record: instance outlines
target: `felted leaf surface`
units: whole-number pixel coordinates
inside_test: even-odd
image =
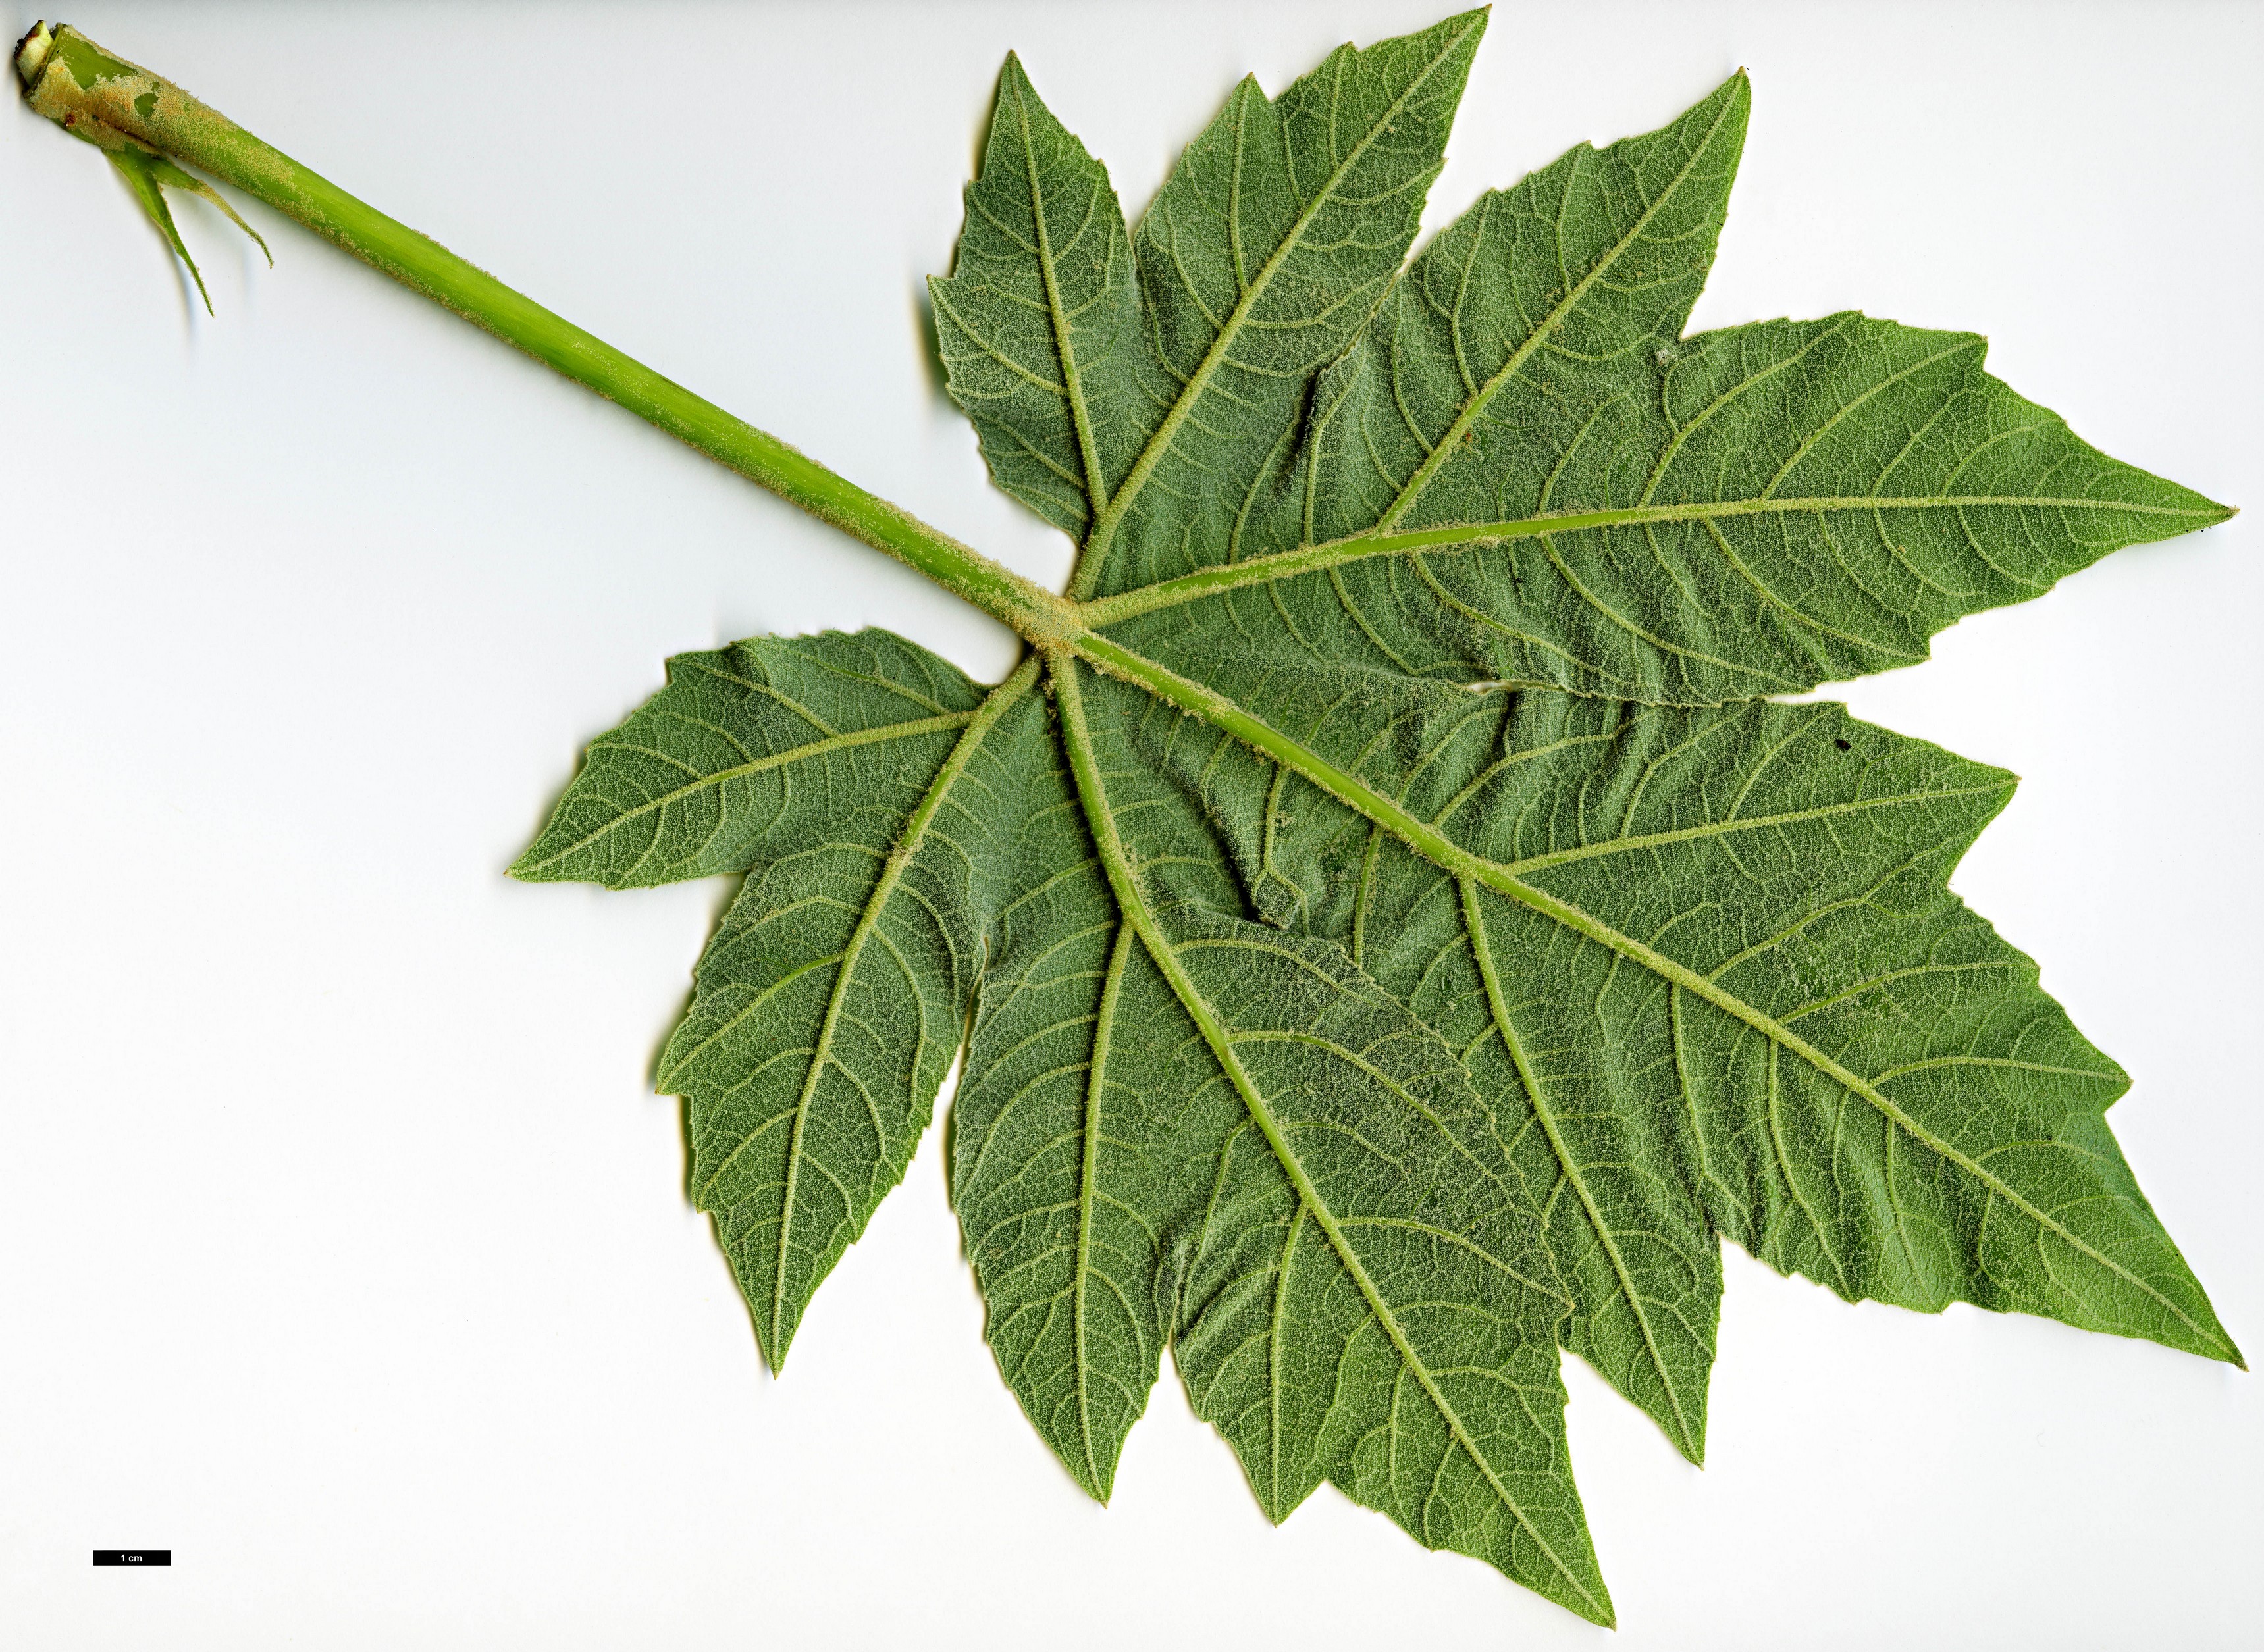
[[[1196,1408],[1228,1434],[1269,1515],[1282,1518],[1325,1477],[1433,1546],[1471,1553],[1593,1618],[1610,1612],[1566,1464],[1554,1342],[1566,1304],[1539,1238],[1537,1214],[1454,1052],[1336,948],[1233,918],[1194,898],[1215,873],[1199,815],[1134,757],[1124,717],[1145,697],[1067,667],[1054,675],[1070,775],[1057,780],[1025,878],[1037,897],[1008,916],[1009,945],[979,1012],[954,1133],[954,1193],[990,1310],[993,1349],[1034,1422],[1090,1490],[1106,1496],[1124,1433],[1144,1404],[1162,1342],[1173,1336]]]
[[[815,1287],[905,1165],[954,1050],[965,1048],[950,1149],[952,1191],[1002,1374],[1072,1476],[1104,1498],[1166,1349],[1275,1519],[1327,1480],[1430,1544],[1469,1553],[1599,1623],[1612,1619],[1566,1460],[1556,1351],[1576,1351],[1700,1460],[1727,1238],[1841,1293],[1931,1310],[1959,1300],[2239,1359],[2106,1129],[2126,1078],[2039,989],[2036,967],[1948,890],[1956,860],[2011,793],[2011,776],[1778,693],[1923,658],[1932,634],[1966,613],[2034,595],[2111,549],[2210,524],[2224,508],[2099,453],[1982,369],[1983,341],[1851,314],[1680,336],[1722,229],[1750,95],[1740,75],[1659,132],[1564,158],[1472,207],[1403,267],[1484,15],[1331,57],[1276,99],[1245,80],[1129,230],[1103,170],[1007,62],[953,276],[931,284],[947,377],[999,484],[1080,542],[1070,604],[1029,627],[1037,651],[988,693],[917,646],[874,632],[685,656],[653,703],[597,746],[520,873],[626,884],[744,872],[662,1075],[693,1101],[694,1172],[775,1362]]]
[[[1013,897],[1003,904],[954,1109],[951,1193],[990,1312],[985,1330],[1004,1373],[1036,1426],[1085,1489],[1106,1499],[1125,1436],[1143,1409],[1177,1320],[1178,1280],[1193,1252],[1223,1142],[1247,1114],[1117,906],[1084,816],[1066,757],[1057,753],[1043,792],[1025,801]],[[1195,885],[1179,891],[1214,912],[1236,902],[1232,879],[1219,875],[1201,821],[1172,789],[1129,765],[1114,771],[1121,824],[1148,859],[1150,886],[1176,869]]]
[[[661,1056],[660,1084],[688,1098],[694,1201],[713,1215],[772,1365],[781,1365],[811,1293],[903,1173],[959,1044],[981,961],[982,937],[1003,881],[994,837],[1015,818],[1032,760],[1045,761],[1041,715],[1025,692],[1034,671],[985,698],[948,663],[887,632],[759,640],[671,661],[669,685],[617,731],[598,742],[542,836],[514,869],[520,877],[578,876],[619,888],[728,870],[749,874],[698,965],[693,1004]]]
[[[1137,231],[1136,265],[1105,172],[1040,105],[1017,61],[1006,69],[954,277],[931,284],[952,392],[975,419],[1000,485],[1087,541],[1085,589],[1106,569],[1108,589],[1146,583],[1179,561],[1174,547],[1229,537],[1250,487],[1288,447],[1312,373],[1335,358],[1368,320],[1411,242],[1485,18],[1474,12],[1361,52],[1346,46],[1274,100],[1247,78],[1172,173]]]
[[[1662,370],[1648,431],[1611,403],[1526,462],[1524,475],[1478,476],[1479,433],[1467,477],[1437,476],[1498,488],[1478,524],[1347,537],[1319,549],[1292,548],[1121,602],[1116,635],[1148,651],[1195,661],[1280,603],[1295,620],[1286,642],[1318,658],[1456,679],[1499,681],[1658,703],[1694,705],[1789,691],[1924,659],[1930,634],[1965,613],[2035,595],[2108,550],[2223,519],[2218,507],[2089,449],[2060,422],[1979,370],[1985,342],[1848,315],[1817,322],[1768,322],[1704,337]],[[1381,444],[1348,438],[1363,469]]]
[[[1114,636],[1179,669],[1249,645],[1394,674],[1506,682],[1655,703],[1696,705],[1791,691],[1924,659],[1930,634],[1966,613],[2028,598],[2110,550],[2222,520],[2223,506],[2103,455],[1981,369],[1985,341],[1846,314],[1814,322],[1772,322],[1679,339],[1717,237],[1749,95],[1739,76],[1664,131],[1595,152],[1581,147],[1510,192],[1486,196],[1422,252],[1358,343],[1314,381],[1304,444],[1246,489],[1232,534],[1183,540],[1157,587],[1097,607]]]
[[[1018,59],[1010,54],[1001,76],[997,108],[977,178],[967,190],[968,218],[953,277],[929,281],[940,345],[955,396],[974,419],[991,474],[1008,492],[1074,536],[1090,525],[1090,501],[1114,489],[1149,437],[1173,388],[1149,347],[1140,311],[1136,272],[1124,221],[1104,170],[1039,102]]]
[[[1397,794],[1403,808],[1464,845],[1483,866],[1448,871],[1375,828],[1352,911],[1329,914],[1368,970],[1462,1050],[1516,1159],[1544,1199],[1551,1250],[1576,1296],[1568,1343],[1699,1459],[1720,1280],[1714,1233],[1840,1292],[1932,1311],[1956,1299],[2041,1314],[2223,1358],[2231,1345],[2111,1142],[2101,1115],[2129,1082],[2037,988],[2035,969],[1942,887],[1958,856],[2012,793],[2011,777],[1851,720],[1838,706],[1758,703],[1691,712],[1533,693],[1494,696]],[[1313,795],[1285,831],[1336,836],[1342,806]],[[1483,880],[1491,875],[1564,904],[1547,913]]]
[[[748,869],[760,860],[836,834],[884,853],[933,774],[983,704],[985,692],[943,659],[882,630],[793,639],[760,638],[669,660],[667,685],[619,728],[596,741],[541,834],[511,870],[523,880],[579,880],[624,889]]]

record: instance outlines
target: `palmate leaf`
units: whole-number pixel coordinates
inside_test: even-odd
[[[1841,1293],[1932,1310],[1959,1300],[2239,1359],[2119,1154],[2103,1117],[2128,1081],[2039,989],[2035,967],[1947,890],[1956,860],[2011,793],[2010,776],[1779,693],[1923,658],[1931,634],[1966,613],[2034,595],[2109,550],[2221,520],[2224,507],[2101,454],[1982,370],[1983,341],[1852,315],[1680,336],[1720,235],[1750,96],[1740,75],[1660,132],[1567,156],[1470,209],[1402,268],[1485,17],[1477,12],[1328,61],[1275,99],[1245,80],[1129,228],[1103,170],[1007,61],[954,274],[931,285],[948,380],[1001,486],[1080,541],[1070,598],[1027,627],[1036,650],[995,691],[886,633],[756,642],[674,662],[670,686],[591,753],[519,873],[630,884],[744,873],[661,1074],[691,1099],[694,1174],[775,1364],[817,1284],[903,1170],[954,1050],[965,1053],[950,1152],[952,1190],[1002,1373],[1071,1474],[1104,1498],[1165,1350],[1277,1520],[1324,1482],[1601,1623],[1612,1619],[1567,1465],[1556,1351],[1576,1351],[1700,1460],[1726,1238]]]

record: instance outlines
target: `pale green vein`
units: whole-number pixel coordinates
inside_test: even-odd
[[[1525,874],[1562,865],[1618,853],[1636,852],[1674,844],[1727,837],[1739,832],[1793,825],[1893,808],[1919,806],[1948,800],[2009,793],[2010,784],[1952,788],[1878,796],[1767,815],[1740,817],[1665,831],[1622,837],[1584,846],[1520,859],[1505,864],[1512,873]]]
[[[1972,1066],[2002,1069],[2116,1083],[2126,1082],[2123,1075],[2117,1071],[2028,1061],[2016,1059],[1971,1055],[1949,1055],[1913,1061],[1879,1073],[1875,1083],[1883,1083],[1914,1072],[1958,1066]]]
[[[1277,1272],[1275,1293],[1270,1318],[1267,1355],[1268,1452],[1268,1496],[1266,1503],[1268,1517],[1280,1519],[1282,1506],[1280,1471],[1281,1426],[1280,1412],[1283,1381],[1281,1366],[1290,1287],[1290,1272],[1299,1233],[1309,1213],[1301,1201],[1290,1219]]]
[[[1079,617],[1086,626],[1101,627],[1243,586],[1289,578],[1354,562],[1433,550],[1457,551],[1554,533],[1646,524],[1718,520],[1750,515],[1819,513],[1841,511],[1956,510],[1982,507],[2099,511],[2184,520],[2195,528],[2224,519],[2232,513],[2222,506],[2198,508],[2074,496],[1820,496],[1652,505],[1556,513],[1485,523],[1462,524],[1392,534],[1369,533],[1198,570],[1079,605]]]
[[[774,1371],[782,1368],[785,1349],[778,1340],[784,1316],[797,1185],[803,1158],[802,1140],[822,1077],[831,1061],[832,1044],[859,959],[936,814],[998,718],[1027,691],[1036,674],[1038,660],[1034,655],[996,690],[972,717],[905,825],[843,952],[805,1078],[796,1100],[789,1137],[766,1346]]]
[[[1107,489],[1079,373],[1071,330],[1063,301],[1041,185],[1033,131],[1020,74],[1010,76],[1008,91],[1013,98],[1023,149],[1038,243],[1036,250],[1066,395],[1085,472],[1091,506],[1096,517],[1107,508]]]
[[[1089,1485],[1095,1496],[1102,1496],[1106,1484],[1094,1448],[1090,1404],[1091,1366],[1088,1353],[1086,1294],[1091,1266],[1092,1212],[1097,1197],[1099,1148],[1108,1052],[1121,987],[1133,938],[1130,926],[1120,926],[1107,969],[1093,1032],[1092,1055],[1088,1068],[1078,1192],[1073,1307],[1073,1372],[1078,1401],[1080,1439]]]

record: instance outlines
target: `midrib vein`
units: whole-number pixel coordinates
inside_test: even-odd
[[[1090,1407],[1090,1378],[1087,1349],[1087,1288],[1107,1061],[1121,984],[1134,934],[1129,925],[1122,925],[1112,949],[1095,1025],[1092,1058],[1088,1070],[1082,1142],[1073,1295],[1074,1369],[1078,1397],[1080,1441],[1092,1493],[1105,1498],[1107,1489],[1094,1453]]]
[[[1515,875],[1506,866],[1469,852],[1389,798],[1270,726],[1228,698],[1109,640],[1087,632],[1074,645],[1083,657],[1193,713],[1299,772],[1451,873],[1476,880],[1650,970],[1743,1022],[1866,1102],[1917,1141],[1948,1160],[2064,1243],[2158,1303],[2205,1344],[2230,1348],[2224,1333],[2205,1328],[2150,1283],[2073,1233],[1964,1152],[1924,1128],[1883,1091],[1780,1023],[1698,973]]]
[[[804,1133],[820,1081],[831,1059],[833,1037],[860,953],[947,793],[998,718],[1027,691],[1036,674],[1038,657],[1034,655],[985,699],[909,818],[843,952],[806,1076],[797,1098],[788,1142],[785,1185],[782,1192],[769,1320],[773,1373],[781,1370],[788,1337],[782,1336],[783,1310]]]
[[[1096,522],[1080,556],[1070,595],[1073,601],[1086,598],[1101,575],[1118,525],[1170,447],[1276,273],[1295,252],[1315,218],[1333,199],[1346,174],[1408,102],[1482,21],[1455,33],[1368,129],[1329,176],[1280,244],[1244,291],[1204,357]]]
[[[1240,1060],[1231,1038],[1157,924],[1137,886],[1109,806],[1092,745],[1073,660],[1056,654],[1050,670],[1061,714],[1060,728],[1085,813],[1120,909],[1199,1031],[1275,1156],[1306,1213],[1311,1215],[1399,1356],[1448,1426],[1450,1435],[1491,1486],[1498,1498],[1572,1590],[1607,1622],[1610,1611],[1564,1562],[1499,1477],[1417,1351],[1282,1133],[1278,1119]]]
[[[1703,140],[1669,185],[1644,211],[1626,235],[1616,241],[1509,357],[1506,363],[1469,400],[1371,532],[1387,532],[1411,508],[1498,390],[1511,380],[1630,246],[1638,241],[1657,214],[1673,199],[1702,159],[1709,150],[1732,105],[1725,105]],[[1459,348],[1460,330],[1457,324],[1453,328]]]
[[[1840,511],[1947,510],[1993,507],[2108,511],[2196,521],[2223,520],[2224,511],[2083,497],[2035,496],[1818,496],[1640,506],[1542,515],[1479,524],[1461,524],[1394,534],[1369,533],[1205,569],[1081,605],[1081,618],[1088,626],[1102,626],[1242,586],[1283,579],[1368,559],[1429,551],[1454,551],[1549,534],[1610,527],[1690,521],[1714,521],[1748,515],[1816,513]]]
[[[1608,1224],[1562,1134],[1537,1075],[1534,1072],[1509,1014],[1491,948],[1475,880],[1466,877],[1457,880],[1468,934],[1494,1023],[1544,1134],[1607,1258],[1663,1386],[1675,1421],[1678,1447],[1694,1463],[1702,1463],[1703,1443],[1694,1435],[1684,1410],[1679,1387],[1665,1359],[1634,1279]]]
[[[1074,430],[1085,467],[1091,511],[1096,517],[1105,511],[1107,502],[1106,483],[1090,422],[1067,315],[1061,296],[1057,270],[1052,250],[1028,112],[1021,86],[1013,90],[1038,246],[1038,257]]]

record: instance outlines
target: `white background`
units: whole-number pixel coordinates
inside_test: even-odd
[[[766,1377],[722,1257],[686,1201],[679,1109],[648,1083],[723,883],[625,895],[504,880],[586,742],[657,686],[664,656],[756,632],[886,624],[994,678],[1012,653],[990,623],[252,205],[274,272],[200,204],[178,207],[220,312],[207,322],[97,155],[15,106],[0,112],[0,1637],[27,1652],[103,1648],[1197,1646],[1598,1647],[1608,1636],[1324,1489],[1275,1532],[1167,1373],[1103,1511],[1053,1463],[995,1373],[946,1200],[938,1134],[815,1302],[783,1381]],[[1700,327],[1843,308],[1990,335],[1992,368],[2112,453],[2253,511],[2225,528],[2115,556],[2039,601],[1962,623],[1927,664],[1851,688],[1858,713],[2027,777],[1956,880],[2137,1083],[2112,1119],[2144,1184],[2239,1341],[2264,1354],[2258,861],[2264,346],[2264,11],[2230,5],[1507,5],[1496,11],[1427,225],[1564,149],[1660,126],[1743,63],[1755,83],[1751,142]],[[1136,211],[1244,69],[1276,91],[1332,47],[1431,22],[1447,0],[1224,6],[139,6],[87,0],[69,20],[609,340],[1017,567],[1058,582],[1066,546],[990,487],[924,342],[919,278],[947,267],[998,61],[1010,46]],[[1568,1359],[1573,1453],[1627,1648],[2254,1647],[2264,1641],[2264,1388],[2228,1366],[2028,1318],[1854,1307],[1731,1252],[1706,1471]],[[91,1547],[171,1546],[170,1571],[91,1569]]]

